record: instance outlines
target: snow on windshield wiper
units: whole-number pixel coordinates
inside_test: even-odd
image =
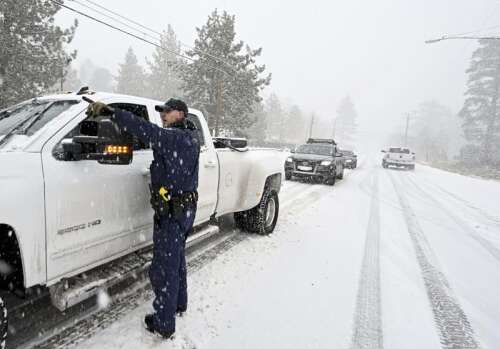
[[[13,128],[1,139],[0,140],[0,146],[1,146],[7,142],[13,135],[18,134],[22,134],[42,116],[55,102],[50,102],[52,103],[48,103],[47,107],[42,110],[42,111],[35,113],[30,117],[24,120]],[[32,100],[32,104],[40,104],[37,99]],[[24,125],[28,123],[29,122],[27,126],[23,128]],[[18,131],[22,129],[22,130],[23,131],[19,132]]]
[[[18,134],[18,130],[20,130],[23,126],[29,119],[30,118],[28,118],[13,128],[1,139],[0,140],[0,146],[1,146],[6,143],[8,139],[10,139],[13,135]],[[42,113],[39,113],[41,112],[34,114],[34,116]]]
[[[8,110],[2,110],[4,111],[0,111],[0,120],[7,118],[11,115],[12,111]]]

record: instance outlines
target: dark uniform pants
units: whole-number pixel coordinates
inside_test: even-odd
[[[153,252],[153,258],[149,273],[150,280],[155,294],[155,298],[153,305],[155,311],[154,316],[154,327],[158,330],[170,332],[175,332],[175,317],[176,311],[185,311],[187,307],[187,290],[185,248],[187,235],[192,229],[195,216],[195,210],[191,209],[186,211],[182,216],[176,219],[170,216],[159,219],[155,219],[155,223],[153,239],[154,243]]]

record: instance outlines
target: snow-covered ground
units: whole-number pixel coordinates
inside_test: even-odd
[[[140,306],[103,329],[91,332],[91,337],[77,345],[79,349],[96,348],[320,348],[500,348],[500,210],[498,206],[500,195],[500,183],[466,177],[418,165],[414,172],[382,169],[377,160],[366,160],[333,187],[286,181],[281,196],[281,214],[278,229],[269,237],[249,236],[209,263],[189,275],[189,311],[178,321],[176,338],[169,342],[149,335],[143,328],[143,316],[151,310],[149,295]]]

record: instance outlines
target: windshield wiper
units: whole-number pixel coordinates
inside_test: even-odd
[[[0,112],[0,120],[7,118],[11,115],[12,112],[8,110],[4,110]]]
[[[14,135],[19,133],[17,131],[21,129],[24,124],[30,119],[28,118],[13,128],[6,134],[4,136],[0,141],[0,146],[1,146],[6,143],[8,139],[9,139]],[[36,115],[40,113],[35,114]]]
[[[47,110],[51,108],[56,102],[50,102],[47,107],[40,112],[35,114],[30,118],[27,119],[32,121],[27,125],[27,126],[23,128],[21,134],[26,134],[27,130],[29,129],[37,122],[41,119]]]
[[[32,125],[40,119],[43,115],[55,102],[50,102],[48,106],[41,111],[36,113],[24,120],[9,131],[0,141],[0,146],[1,146],[7,142],[13,135],[18,134],[22,134]],[[29,122],[28,126],[23,128],[24,125]],[[22,129],[23,129],[23,132],[17,132]],[[35,103],[37,102],[36,99],[32,102]]]

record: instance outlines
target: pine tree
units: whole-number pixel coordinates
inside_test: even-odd
[[[457,154],[461,136],[458,118],[454,115],[450,109],[436,101],[427,101],[419,105],[417,115],[414,119],[414,121],[410,121],[410,130],[415,130],[410,135],[411,146],[421,159],[432,162],[449,160],[453,155]]]
[[[254,120],[249,116],[256,102],[261,102],[260,91],[270,83],[271,75],[261,77],[265,70],[265,66],[256,65],[256,59],[261,55],[262,49],[253,50],[241,41],[236,41],[235,22],[235,16],[230,15],[225,11],[220,15],[216,9],[209,17],[205,25],[197,29],[197,38],[193,49],[185,53],[194,60],[182,68],[183,89],[187,99],[193,106],[202,110],[207,114],[209,125],[216,135],[222,133],[227,133],[248,128]]]
[[[127,52],[125,58],[125,62],[119,66],[118,78],[116,78],[117,84],[116,88],[116,92],[129,95],[138,96],[147,96],[147,91],[145,90],[146,76],[143,68],[139,65],[138,60],[132,48],[130,47]]]
[[[64,79],[52,87],[48,92],[53,93],[61,92],[78,91],[84,85],[81,81],[78,76],[78,72],[69,65],[65,70]],[[61,84],[62,81],[62,86]]]
[[[152,98],[162,100],[166,100],[171,97],[178,98],[182,98],[181,82],[179,74],[183,61],[178,57],[181,52],[181,45],[172,27],[169,24],[167,31],[162,34],[160,38],[160,46],[154,51],[152,61],[147,61],[150,72],[147,79],[147,85],[148,95]]]
[[[301,110],[298,106],[294,105],[290,107],[288,112],[288,116],[285,128],[286,138],[287,143],[299,144],[304,142],[306,137],[305,131],[306,127],[306,122],[303,114]]]
[[[500,42],[497,40],[480,40],[478,49],[473,53],[469,69],[467,71],[469,77],[467,85],[466,98],[462,109],[459,114],[463,119],[463,127],[465,136],[470,145],[478,149],[478,154],[482,162],[487,165],[491,165],[495,160],[500,164],[500,157],[496,157],[497,150],[500,148]]]
[[[81,80],[83,84],[90,84],[91,81],[93,77],[95,70],[98,68],[91,60],[87,58],[81,63],[79,71],[79,75]],[[96,88],[92,86],[88,86],[92,88],[90,89],[94,89]]]
[[[275,142],[281,143],[283,141],[285,122],[285,112],[282,106],[281,102],[276,94],[272,93],[266,100],[264,106],[266,115],[267,125],[266,129],[267,129],[266,135],[268,140]]]
[[[357,117],[357,113],[354,105],[350,98],[351,97],[346,97],[342,99],[337,110],[337,117],[334,123],[335,140],[343,147],[349,148],[353,148],[357,126],[356,121]]]
[[[114,92],[113,83],[113,76],[110,71],[104,68],[100,67],[96,67],[91,76],[90,81],[90,89],[94,91],[107,92]]]
[[[259,102],[254,105],[252,113],[251,112],[250,117],[253,121],[252,126],[248,129],[246,137],[247,137],[252,145],[264,146],[266,141],[267,121],[267,115],[264,109],[263,104]]]
[[[83,85],[81,81],[78,76],[78,72],[74,69],[70,67],[68,67],[66,76],[65,76],[63,84],[63,91],[78,91]]]
[[[77,25],[76,20],[73,26],[67,29],[63,29],[54,24],[54,17],[61,7],[49,1],[37,0],[1,0],[0,5],[0,108],[40,94],[53,86],[64,77],[65,69],[76,56],[76,51],[69,53],[65,52],[64,46],[72,41]]]

